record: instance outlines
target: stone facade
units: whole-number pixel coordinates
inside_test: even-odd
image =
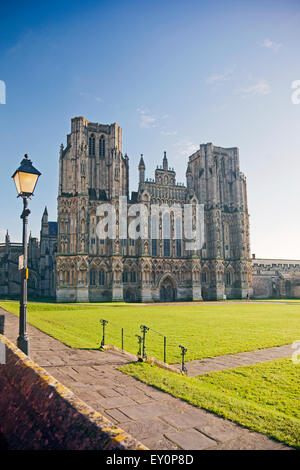
[[[88,122],[83,116],[71,119],[71,132],[67,137],[67,146],[60,146],[58,204],[58,222],[49,221],[46,207],[41,222],[40,241],[30,235],[28,243],[28,263],[29,269],[28,292],[30,297],[56,298],[60,301],[142,301],[209,300],[229,298],[245,298],[248,293],[255,298],[300,298],[300,260],[278,260],[250,258],[246,177],[240,172],[238,148],[217,148],[212,143],[201,144],[199,149],[189,157],[186,173],[186,185],[176,182],[176,173],[170,166],[165,152],[161,165],[156,168],[154,178],[145,178],[146,166],[142,155],[139,164],[139,181],[137,190],[129,194],[129,158],[122,154],[122,129],[115,123],[108,125]],[[124,196],[128,209],[137,203],[143,203],[147,208],[154,204],[164,207],[156,219],[156,236],[153,236],[153,227],[149,226],[149,237],[143,241],[120,236],[117,228],[116,238],[112,240],[99,239],[96,234],[96,227],[98,222],[97,207],[104,203],[112,203],[116,208],[118,222],[120,196]],[[185,241],[176,239],[177,224],[176,213],[165,211],[165,207],[177,206],[181,208],[187,203],[204,205],[204,244],[201,250],[189,252],[185,249]],[[0,296],[9,298],[20,296],[20,276],[18,268],[18,258],[22,251],[21,243],[12,243],[7,232],[4,243],[0,243]],[[169,239],[163,240],[164,216],[169,219]],[[129,214],[128,225],[133,220]]]
[[[45,208],[41,224],[39,251],[40,258],[39,261],[39,295],[42,297],[56,297],[56,259],[57,237],[57,222],[48,221],[48,215],[47,208]]]
[[[48,215],[46,207],[45,209],[41,224],[40,241],[30,234],[28,242],[28,266],[29,270],[28,287],[28,293],[29,297],[36,297],[55,298],[56,294],[56,286],[55,257],[57,241],[57,222],[48,222]],[[13,243],[10,239],[8,232],[5,238],[5,243],[0,243],[0,296],[7,298],[17,298],[20,294],[21,280],[19,268],[19,257],[23,251],[21,243]]]
[[[300,298],[300,260],[272,259],[265,259],[257,258],[252,254],[253,282],[253,296],[256,298]]]
[[[249,241],[249,221],[247,203],[246,179],[240,171],[238,149],[216,147],[211,143],[201,145],[199,150],[190,156],[186,173],[187,185],[177,183],[174,169],[169,168],[166,152],[161,166],[157,167],[154,179],[145,179],[145,163],[142,155],[139,165],[139,183],[138,190],[129,195],[129,158],[122,154],[122,130],[116,123],[109,125],[88,122],[84,117],[78,117],[71,120],[71,132],[67,137],[67,145],[60,147],[58,209],[58,234],[56,264],[57,280],[57,301],[167,301],[236,298],[243,298],[252,293],[251,268]],[[184,241],[175,239],[177,217],[172,211],[169,215],[160,210],[156,222],[156,237],[152,236],[153,225],[149,229],[148,238],[136,240],[119,235],[119,196],[125,197],[129,210],[134,203],[142,203],[148,207],[153,204],[170,206],[176,204],[179,208],[191,203],[194,208],[197,203],[204,205],[204,244],[201,250],[187,251]],[[96,228],[99,221],[97,206],[108,202],[116,206],[117,230],[115,239],[99,239],[96,234]],[[164,216],[169,218],[169,239],[163,239]],[[129,212],[128,223],[132,219]]]

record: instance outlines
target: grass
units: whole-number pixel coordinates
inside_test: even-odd
[[[145,324],[188,348],[187,361],[209,357],[289,344],[300,338],[300,305],[288,304],[245,303],[239,304],[213,303],[177,305],[101,304],[62,304],[29,302],[28,307],[28,322],[71,347],[92,349],[99,347],[102,333],[100,327],[99,318],[110,320],[106,330],[106,343],[121,346],[121,327],[124,327],[124,349],[136,354],[138,348],[136,334],[141,334],[140,325]],[[163,337],[149,331],[146,337],[147,354],[163,360]],[[167,341],[167,363],[180,363],[180,351],[178,346]],[[18,314],[18,302],[0,302],[0,306],[12,313]]]
[[[203,376],[190,378],[166,371],[145,363],[132,363],[122,367],[121,370],[141,381],[151,385],[174,396],[182,399],[195,406],[215,413],[253,430],[267,435],[293,447],[300,448],[300,365],[296,365],[289,359],[282,359],[224,371],[207,374]]]
[[[106,332],[106,344],[114,344],[120,347],[121,327],[124,327],[124,341],[125,349],[133,353],[137,353],[137,341],[136,334],[141,334],[140,325],[144,324],[164,334],[188,348],[187,361],[202,358],[288,344],[300,338],[300,303],[292,301],[288,303],[279,302],[231,303],[211,303],[180,305],[162,305],[114,304],[65,304],[28,302],[28,322],[71,347],[92,349],[99,347],[102,334],[99,323],[100,317],[109,320]],[[146,383],[185,400],[195,406],[201,407],[233,421],[295,447],[300,447],[300,366],[295,366],[289,358],[205,375],[191,378],[172,373],[144,363],[130,364],[122,367],[123,371]],[[146,337],[146,353],[162,359],[163,338],[149,330]],[[179,347],[167,342],[167,359],[169,363],[180,362]],[[20,306],[17,301],[0,302],[1,307],[17,315]]]

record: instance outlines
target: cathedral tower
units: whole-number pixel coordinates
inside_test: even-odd
[[[115,123],[109,125],[89,122],[83,117],[76,117],[71,120],[71,133],[67,135],[67,146],[60,146],[59,173],[58,212],[57,280],[58,278],[57,296],[58,300],[89,300],[89,266],[92,256],[103,251],[102,241],[97,238],[95,233],[97,222],[96,212],[97,206],[100,202],[118,200],[119,196],[128,196],[129,178],[129,160],[127,155],[122,156],[122,128]]]
[[[207,280],[204,291],[207,287],[204,297],[222,299],[226,295],[227,297],[244,298],[252,292],[252,287],[249,234],[249,218],[247,200],[246,178],[240,170],[238,147],[228,148],[216,147],[211,143],[200,145],[200,149],[190,156],[188,165],[187,178],[200,203],[204,204],[205,210],[205,245],[202,251],[202,258],[210,272],[209,276],[203,276]]]

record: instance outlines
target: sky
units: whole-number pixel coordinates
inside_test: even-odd
[[[146,166],[146,177],[153,177],[155,168],[161,161],[166,150],[170,166],[175,168],[178,182],[185,182],[185,173],[188,157],[203,143],[211,142],[217,146],[239,147],[241,171],[247,176],[251,250],[257,257],[300,259],[300,221],[299,216],[300,182],[300,103],[292,84],[300,79],[300,2],[291,0],[253,1],[148,0],[22,1],[8,2],[0,0],[0,188],[1,195],[0,220],[0,242],[4,241],[5,234],[8,229],[12,241],[20,241],[22,234],[20,215],[22,206],[11,177],[25,153],[29,154],[35,167],[42,173],[30,205],[31,212],[29,226],[33,236],[38,236],[43,209],[47,205],[50,220],[57,220],[57,202],[59,145],[66,142],[72,116],[85,116],[89,121],[107,124],[117,122],[123,129],[123,152],[128,154],[130,163],[130,190],[136,190],[138,181],[137,165],[142,152]],[[4,81],[6,88],[5,105],[1,88]]]

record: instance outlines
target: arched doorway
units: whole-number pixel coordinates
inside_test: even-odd
[[[204,301],[208,300],[208,288],[204,286],[202,288],[202,298]]]
[[[136,297],[135,292],[131,289],[127,289],[125,293],[125,294],[124,298],[125,302],[131,303],[136,302]]]
[[[174,281],[169,277],[166,277],[162,282],[160,286],[160,301],[163,302],[172,302],[176,300],[177,294],[177,293]]]

